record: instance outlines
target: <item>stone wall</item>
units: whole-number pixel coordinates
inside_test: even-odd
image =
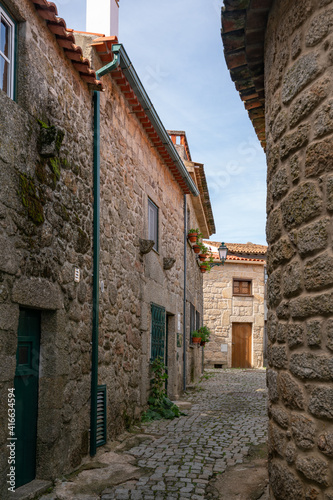
[[[1,360],[0,365],[1,407],[0,414],[0,440],[3,447],[0,460],[1,480],[0,497],[6,498],[7,451],[5,445],[7,437],[7,389],[13,385],[15,371],[19,310],[21,306],[41,310],[41,333],[38,434],[37,441],[37,477],[50,478],[73,469],[88,451],[90,402],[91,281],[92,185],[92,173],[91,94],[61,50],[29,1],[6,2],[18,24],[17,103],[0,91],[0,331]],[[74,283],[74,267],[81,269],[81,283]]]
[[[331,0],[285,0],[274,2],[268,21],[265,51],[266,123],[268,172],[267,222],[268,258],[268,303],[269,369],[267,377],[270,401],[269,410],[269,467],[272,499],[315,499],[328,500],[333,498],[333,442],[332,337],[333,311],[332,288],[333,283],[332,226],[333,194],[332,159],[332,88],[333,9]]]
[[[227,367],[232,367],[232,323],[252,323],[252,367],[263,367],[264,308],[264,264],[242,263],[227,261],[224,266],[214,266],[209,273],[205,273],[203,282],[204,298],[204,322],[211,330],[211,341],[205,345],[205,366],[213,368],[215,364]],[[252,279],[252,296],[233,296],[233,278]],[[221,352],[221,343],[227,351]]]
[[[203,275],[200,270],[198,264],[198,256],[194,252],[191,244],[187,241],[187,301],[186,314],[187,318],[186,325],[187,358],[186,367],[186,375],[187,385],[197,381],[202,373],[202,364],[203,350],[199,345],[192,345],[190,327],[190,304],[192,304],[200,316],[200,323],[203,324]],[[190,200],[188,200],[188,229],[200,227],[196,217],[194,207]]]

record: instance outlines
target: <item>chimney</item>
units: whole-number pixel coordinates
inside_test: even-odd
[[[106,36],[115,36],[118,38],[119,5],[119,0],[87,0],[86,5],[86,31],[93,33],[103,34]]]

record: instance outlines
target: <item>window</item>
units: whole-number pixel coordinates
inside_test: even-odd
[[[233,295],[252,295],[252,280],[246,280],[234,279],[233,282]]]
[[[200,314],[197,310],[196,313],[196,330],[197,330],[201,327],[200,320]]]
[[[194,306],[191,302],[190,304],[190,342],[192,342],[192,335],[191,337],[192,332],[196,329],[196,311]]]
[[[158,252],[158,208],[149,198],[148,201],[148,239],[153,240],[155,243],[153,247],[154,250]]]
[[[166,312],[164,307],[151,303],[151,361],[154,361],[157,357],[161,357],[164,362],[165,356],[165,351],[166,329]]]
[[[0,89],[4,91],[12,100],[14,96],[14,38],[15,24],[0,5]]]

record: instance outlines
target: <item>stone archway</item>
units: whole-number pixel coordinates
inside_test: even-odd
[[[314,499],[333,499],[333,360],[333,262],[332,239],[333,189],[333,8],[331,0],[225,0],[225,8],[222,15],[223,39],[226,61],[267,156],[268,173],[267,218],[268,262],[268,334],[269,338],[268,357],[269,367],[267,378],[269,393],[269,452],[270,498],[279,500]]]

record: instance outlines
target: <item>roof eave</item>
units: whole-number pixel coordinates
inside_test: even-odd
[[[141,81],[138,76],[123,45],[119,44],[112,47],[113,52],[119,51],[120,59],[119,65],[121,69],[142,107],[144,111],[162,142],[165,148],[176,166],[178,171],[186,185],[190,195],[199,196],[199,192],[172,142],[153,105],[143,86]]]
[[[261,0],[260,2],[251,0],[225,0],[222,10],[222,28],[221,32],[226,63],[232,79],[248,113],[262,147],[266,149],[265,122],[264,64],[264,42],[268,16],[273,0]]]

